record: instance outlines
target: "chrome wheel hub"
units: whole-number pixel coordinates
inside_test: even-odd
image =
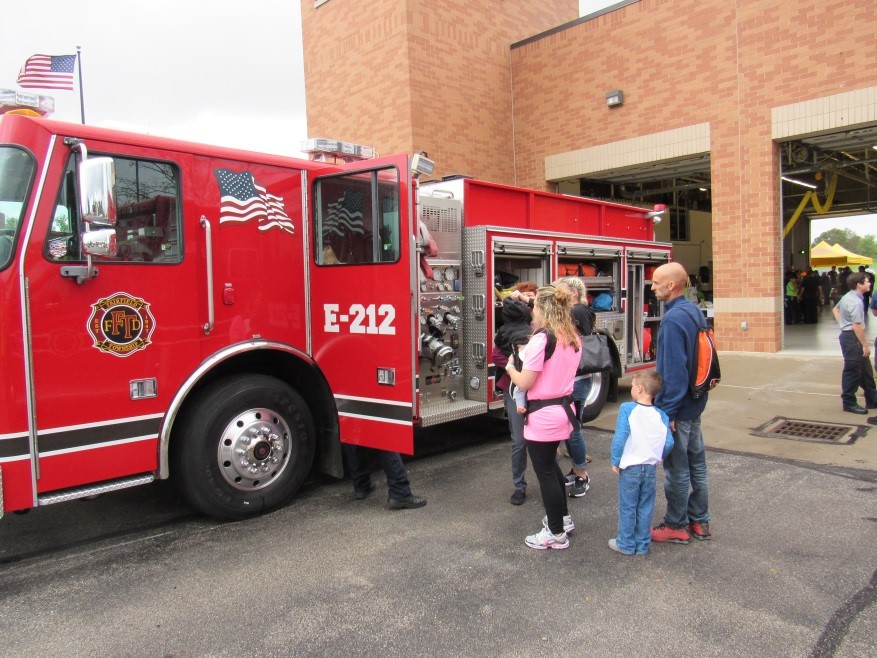
[[[280,415],[268,409],[258,408],[243,412],[231,420],[223,432],[218,445],[218,458],[223,476],[229,484],[238,489],[249,491],[261,489],[271,484],[283,471],[289,463],[289,453],[291,445],[291,433],[289,427]]]
[[[593,404],[598,399],[602,385],[602,378],[605,376],[609,376],[602,373],[593,373],[591,376],[591,387],[586,396],[583,404],[586,406]]]

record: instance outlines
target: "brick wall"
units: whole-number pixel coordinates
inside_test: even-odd
[[[778,149],[771,139],[771,108],[877,84],[877,40],[873,37],[877,16],[874,0],[794,0],[783,3],[765,0],[643,0],[512,51],[517,185],[545,189],[545,156],[709,121],[711,138],[714,282],[717,339],[722,350],[775,351],[781,348],[781,313],[782,223],[779,204]],[[625,105],[609,110],[603,94],[612,89],[624,90]],[[749,331],[741,330],[741,321],[748,321]]]
[[[487,180],[545,189],[545,156],[708,122],[711,142],[714,285],[717,336],[721,350],[776,351],[782,347],[781,289],[782,249],[777,148],[771,138],[771,108],[877,85],[877,9],[872,0],[642,0],[509,51],[509,45],[576,17],[576,1],[482,0],[330,0],[316,10],[310,0],[302,0],[309,133],[375,145],[381,153],[427,151],[438,166],[436,174],[463,173]],[[625,91],[625,105],[609,110],[603,94],[614,88]]]
[[[373,0],[364,4],[349,0],[332,0],[315,9],[309,0],[302,0],[302,15],[309,134],[369,144],[383,153],[426,151],[437,164],[436,176],[459,172],[495,182],[512,183],[514,170],[510,44],[577,17],[577,0],[549,0],[537,3],[526,0]]]

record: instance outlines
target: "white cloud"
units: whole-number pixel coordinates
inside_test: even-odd
[[[869,214],[855,216],[819,219],[818,217],[812,217],[810,227],[811,241],[821,234],[833,229],[848,229],[860,236],[871,235],[877,235],[877,214]]]

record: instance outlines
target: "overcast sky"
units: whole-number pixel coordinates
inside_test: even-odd
[[[0,87],[18,90],[17,73],[28,57],[37,53],[52,55],[75,54],[77,45],[81,46],[86,123],[127,128],[191,140],[297,156],[301,141],[307,138],[301,43],[300,0],[251,0],[245,3],[221,0],[206,3],[165,0],[137,3],[114,0],[45,0],[20,2],[11,0],[4,11],[6,29],[0,42]],[[53,96],[56,104],[55,119],[80,122],[78,82],[74,91],[27,90]],[[614,4],[616,0],[580,0],[580,10],[589,12]]]
[[[282,154],[296,154],[302,140],[307,138],[304,93],[299,0],[251,0],[246,3],[218,0],[207,3],[164,0],[136,3],[113,0],[42,0],[35,2],[12,2],[4,9],[5,27],[0,44],[0,87],[19,90],[16,80],[19,70],[29,56],[38,53],[52,55],[75,54],[77,45],[81,46],[86,123],[99,125],[131,126],[157,134]],[[55,97],[55,119],[80,122],[79,91],[29,90]]]
[[[9,0],[4,12],[6,28],[0,42],[0,87],[19,89],[15,79],[28,56],[38,53],[52,55],[75,54],[77,45],[81,46],[86,119],[89,124],[125,127],[184,139],[289,155],[298,155],[301,142],[307,138],[301,42],[300,0],[251,0],[245,3],[217,0],[208,3],[155,0],[145,4],[111,0],[46,0],[23,2]],[[79,91],[39,90],[28,90],[53,96],[57,105],[53,118],[76,122],[80,121]],[[841,220],[839,225],[851,228],[861,235],[877,233],[877,215],[866,221]],[[616,4],[618,0],[579,0],[582,15]]]
[[[810,227],[810,238],[811,242],[817,237],[823,233],[836,228],[845,229],[849,229],[860,236],[873,235],[877,235],[877,215],[872,214],[855,217],[833,218],[819,219],[814,217]]]

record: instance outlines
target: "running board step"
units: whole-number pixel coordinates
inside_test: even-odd
[[[151,483],[155,480],[154,474],[143,474],[76,488],[67,489],[46,494],[38,497],[37,506],[43,506],[98,495],[118,490]]]

